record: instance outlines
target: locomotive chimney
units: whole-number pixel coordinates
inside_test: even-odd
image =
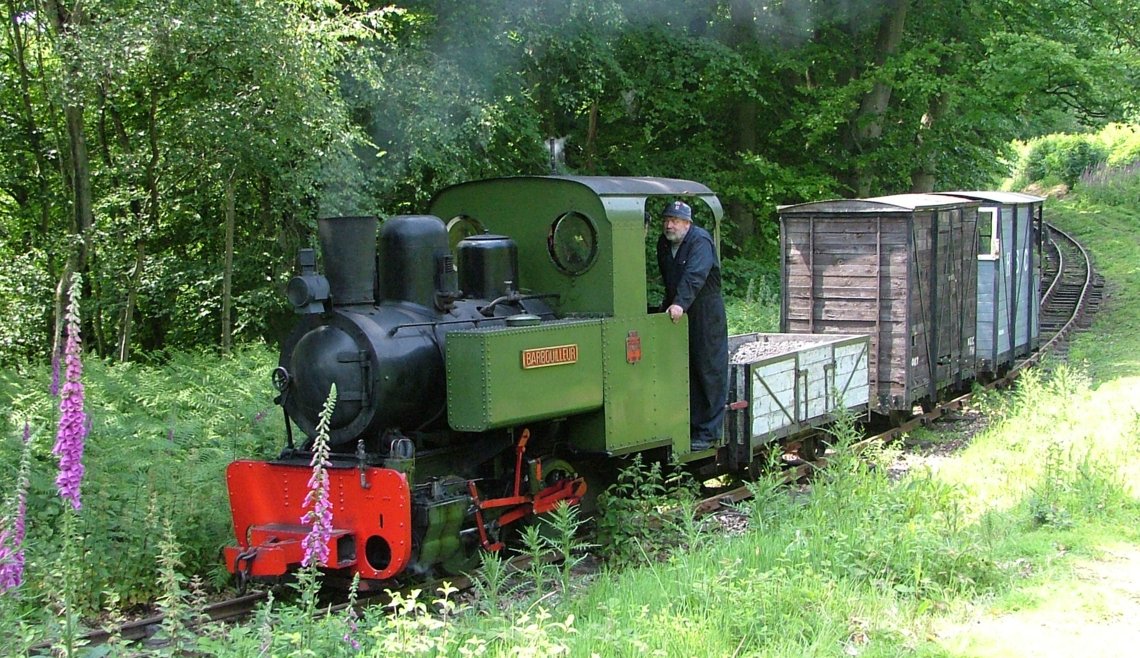
[[[375,303],[376,253],[377,218],[373,216],[327,218],[318,220],[318,232],[322,250],[324,272],[327,279],[333,304],[339,306]]]

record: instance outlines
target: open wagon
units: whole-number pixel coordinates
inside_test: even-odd
[[[870,337],[865,335],[820,335],[752,333],[729,337],[730,367],[729,379],[731,408],[726,418],[725,432],[730,464],[741,465],[749,463],[757,451],[772,441],[798,438],[835,419],[838,411],[844,409],[858,413],[866,410],[869,400],[869,373]]]

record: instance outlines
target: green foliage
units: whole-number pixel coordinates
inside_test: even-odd
[[[50,348],[44,350],[44,337],[51,335],[51,305],[45,303],[50,297],[56,283],[45,268],[46,258],[35,249],[25,249],[20,253],[8,253],[0,246],[0,307],[7,309],[6,315],[7,319],[0,327],[0,364],[11,365],[16,361],[25,359],[44,358],[50,354]]]
[[[1107,160],[1108,152],[1092,135],[1055,135],[1032,141],[1026,156],[1024,173],[1027,180],[1044,182],[1057,181],[1073,186],[1079,181],[1082,174],[1102,164]]]
[[[823,561],[821,566],[899,594],[927,598],[941,598],[984,591],[1001,580],[1001,570],[979,547],[982,536],[964,523],[963,492],[940,482],[927,474],[914,475],[898,486],[889,480],[887,467],[896,456],[889,451],[856,457],[840,446],[831,453],[825,479],[819,482],[799,517],[812,529],[801,548]]]
[[[55,555],[48,578],[57,585],[48,600],[52,614],[52,637],[55,651],[69,657],[74,656],[83,643],[79,636],[82,612],[87,592],[81,587],[83,564],[83,538],[77,523],[78,512],[69,505],[65,505],[61,515],[61,531],[58,540],[60,549]]]
[[[1086,451],[1080,458],[1075,455],[1075,446],[1066,449],[1055,442],[1048,446],[1039,483],[1031,487],[1025,505],[1033,523],[1056,528],[1070,528],[1078,518],[1084,522],[1124,510],[1131,501],[1127,485],[1113,466],[1094,458],[1092,450]]]
[[[460,617],[466,610],[452,599],[456,589],[445,584],[433,599],[427,600],[419,588],[408,592],[387,592],[392,599],[386,607],[375,606],[365,609],[359,622],[340,616],[305,616],[299,608],[266,604],[259,613],[257,623],[231,629],[227,638],[207,637],[199,641],[197,650],[220,658],[255,655],[355,656],[362,653],[372,656],[548,656],[565,654],[574,632],[573,617],[558,622],[544,609],[478,618],[477,622],[464,623]]]
[[[645,463],[638,453],[619,473],[616,482],[598,497],[597,533],[599,548],[604,556],[619,562],[651,561],[679,546],[685,534],[686,522],[682,517],[684,504],[695,500],[700,487],[682,469],[663,466],[660,462]]]
[[[1140,162],[1140,125],[1115,123],[1106,126],[1098,133],[1098,137],[1109,151],[1106,164],[1110,167],[1115,168],[1126,167]]]
[[[780,308],[778,276],[768,268],[758,265],[753,261],[735,259],[725,263],[725,272],[735,272],[731,277],[726,276],[726,288],[732,288],[733,293],[726,295],[726,312],[729,335],[756,332],[778,332]],[[730,280],[737,282],[729,285]]]
[[[685,177],[705,182],[719,193],[729,213],[723,236],[727,254],[761,262],[775,262],[775,205],[856,193],[892,193],[923,185],[945,188],[987,187],[1006,167],[1006,144],[1051,130],[1078,130],[1135,112],[1136,41],[1117,5],[1097,0],[1097,12],[1072,3],[932,2],[907,13],[890,53],[878,46],[891,5],[823,2],[807,25],[791,6],[738,2],[730,5],[609,0],[556,3],[368,3],[91,0],[81,30],[12,2],[2,38],[0,147],[9,155],[0,168],[0,302],[14,312],[0,332],[0,363],[43,356],[53,329],[53,291],[67,261],[85,245],[90,346],[104,356],[218,345],[225,307],[238,340],[278,338],[287,313],[280,297],[297,248],[313,243],[313,220],[318,215],[421,212],[430,196],[444,185],[474,178],[550,171],[547,138],[565,139],[564,173]],[[76,180],[67,165],[74,136],[65,123],[66,107],[77,108],[88,152],[89,180]],[[82,183],[90,182],[93,225],[78,236],[73,201]],[[226,294],[225,198],[233,193],[236,246]],[[1063,153],[1062,180],[1083,168],[1094,155],[1077,145]],[[744,296],[753,277],[749,272],[726,286]]]
[[[542,528],[537,525],[529,525],[522,530],[520,553],[529,559],[528,567],[525,572],[525,576],[534,593],[534,598],[541,599],[547,595],[547,578],[550,571],[550,565],[548,564],[549,546],[542,533]]]
[[[1081,202],[1105,207],[1126,209],[1140,206],[1140,131],[1137,126],[1115,124],[1106,127],[1096,136],[1108,151],[1107,161],[1085,172],[1080,179]]]
[[[173,353],[164,367],[130,364],[114,365],[91,358],[85,359],[86,410],[92,425],[85,452],[84,506],[76,522],[85,559],[77,563],[83,574],[77,580],[76,606],[83,611],[98,609],[106,592],[114,592],[124,607],[153,600],[163,590],[155,576],[163,525],[157,521],[157,509],[169,520],[187,572],[194,574],[210,574],[215,587],[229,579],[217,554],[232,532],[224,478],[225,465],[237,457],[273,455],[282,442],[279,412],[270,403],[273,393],[267,377],[275,358],[266,346],[250,346],[223,360],[212,354]],[[0,480],[14,479],[21,447],[19,436],[26,418],[36,435],[28,503],[27,581],[22,589],[27,605],[52,600],[56,582],[49,569],[59,551],[57,526],[62,520],[53,481],[55,460],[48,454],[52,443],[41,438],[55,418],[54,402],[46,390],[51,373],[44,367],[28,367],[0,372]]]
[[[14,118],[0,134],[0,142],[23,166],[18,170],[0,169],[0,198],[14,202],[0,205],[0,231],[19,237],[0,246],[1,279],[21,276],[25,286],[2,286],[26,311],[0,335],[0,360],[7,361],[51,341],[52,292],[64,262],[84,245],[92,320],[84,335],[100,354],[217,344],[222,324],[225,190],[235,192],[236,251],[233,266],[234,325],[252,338],[269,334],[279,302],[268,303],[252,291],[273,290],[288,270],[297,245],[304,242],[329,163],[359,142],[333,81],[351,40],[380,40],[382,33],[351,14],[329,12],[309,1],[271,2],[85,2],[84,11],[59,13],[61,24],[50,22],[52,12],[27,11],[17,2],[6,7],[11,28],[3,37],[5,92],[0,98],[4,114]],[[94,218],[91,227],[74,226],[71,205],[78,187],[89,188]],[[73,176],[67,148],[82,137],[87,148],[86,176]],[[79,126],[63,126],[65,104],[77,109]],[[82,30],[66,22],[82,17]]]
[[[779,279],[778,260],[764,259],[757,256],[749,257],[726,257],[722,263],[723,289],[726,297],[746,301],[771,302],[779,299]]]
[[[527,568],[518,574],[522,579],[511,586],[507,580],[513,575],[499,556],[483,553],[483,572],[476,575],[477,588],[487,599],[483,605],[484,610],[499,611],[504,596],[512,596],[529,589],[531,600],[538,602],[547,599],[552,592],[547,590],[548,580],[553,573],[564,597],[570,592],[572,571],[587,558],[586,551],[594,545],[579,537],[583,521],[578,506],[563,503],[558,504],[554,510],[538,517],[536,521],[525,526],[521,532],[519,553],[529,559]]]
[[[159,592],[155,601],[163,617],[159,635],[169,646],[168,655],[181,655],[193,640],[193,636],[189,631],[189,624],[203,621],[191,600],[192,591],[187,588],[187,579],[183,572],[182,552],[169,517],[165,517],[161,525],[161,536],[157,548],[157,580]],[[119,596],[115,592],[112,597],[117,601]]]
[[[484,613],[497,614],[501,612],[505,600],[515,595],[525,583],[516,581],[512,582],[512,577],[518,573],[502,555],[501,551],[480,551],[480,569],[476,574],[468,574],[477,595],[477,606]],[[524,546],[531,546],[538,542],[524,540]]]
[[[1102,167],[1090,172],[1082,177],[1081,186],[1084,201],[1099,204],[1124,208],[1140,207],[1140,160],[1131,165],[1114,168]]]
[[[553,511],[541,517],[539,522],[546,526],[547,532],[544,536],[545,541],[550,550],[561,559],[559,574],[559,583],[564,596],[568,596],[570,592],[571,578],[574,568],[581,564],[587,557],[586,552],[595,545],[580,538],[580,531],[585,520],[580,516],[580,507],[561,501]]]
[[[772,450],[759,477],[746,483],[752,497],[741,506],[750,518],[749,530],[763,534],[781,526],[792,511],[796,503],[788,494],[787,484],[779,467],[780,454]]]
[[[1021,189],[1034,184],[1038,189],[1062,182],[1079,188],[1082,194],[1081,203],[1099,204],[1106,210],[1133,207],[1140,198],[1137,173],[1140,168],[1140,133],[1137,126],[1128,124],[1110,124],[1096,133],[1047,135],[1020,145],[1013,179],[1005,184],[1008,188]]]

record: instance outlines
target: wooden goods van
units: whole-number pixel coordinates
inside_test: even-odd
[[[928,407],[943,393],[966,386],[974,375],[977,298],[977,221],[979,202],[958,197],[928,194],[907,194],[864,199],[840,199],[781,207],[781,332],[815,334],[870,334],[870,410],[885,415],[908,415],[916,403]]]

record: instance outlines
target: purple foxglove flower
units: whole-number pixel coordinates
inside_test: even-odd
[[[322,466],[315,466],[321,470],[319,477],[316,473],[309,483],[310,489],[303,505],[312,508],[302,516],[302,523],[312,524],[311,530],[302,541],[303,553],[302,566],[310,566],[314,564],[327,565],[329,554],[328,543],[332,535],[332,513],[329,501],[329,485],[327,473]]]
[[[16,490],[16,508],[12,520],[12,527],[0,530],[0,593],[14,589],[22,584],[25,561],[25,556],[22,543],[25,535],[26,503],[26,496],[29,483],[30,461],[30,426],[26,421],[23,436],[24,444]]]
[[[321,412],[311,460],[312,474],[308,483],[309,490],[302,506],[310,508],[301,518],[302,523],[311,525],[310,531],[302,541],[303,554],[302,565],[306,567],[314,565],[327,565],[329,554],[328,545],[333,533],[332,508],[329,498],[330,483],[327,468],[330,464],[328,439],[329,425],[336,399],[336,389],[334,384]]]
[[[50,388],[50,396],[54,398],[59,398],[60,387],[61,363],[60,352],[57,350],[53,350],[52,357],[52,378]]]
[[[78,276],[74,276],[70,290],[67,314],[67,337],[64,354],[65,374],[60,401],[60,414],[56,442],[52,452],[60,458],[60,469],[56,481],[57,488],[62,498],[70,503],[75,511],[81,508],[80,486],[84,470],[82,461],[85,438],[89,428],[84,408],[84,390],[81,378],[82,373],[79,307],[80,288]]]
[[[14,534],[4,529],[0,534],[0,593],[4,593],[17,587],[21,584],[24,565],[24,555],[19,543],[14,539]]]
[[[358,625],[357,621],[358,617],[354,608],[350,606],[346,618],[346,622],[348,629],[342,639],[351,646],[354,651],[360,651],[361,645],[357,640],[355,636],[358,632]]]

